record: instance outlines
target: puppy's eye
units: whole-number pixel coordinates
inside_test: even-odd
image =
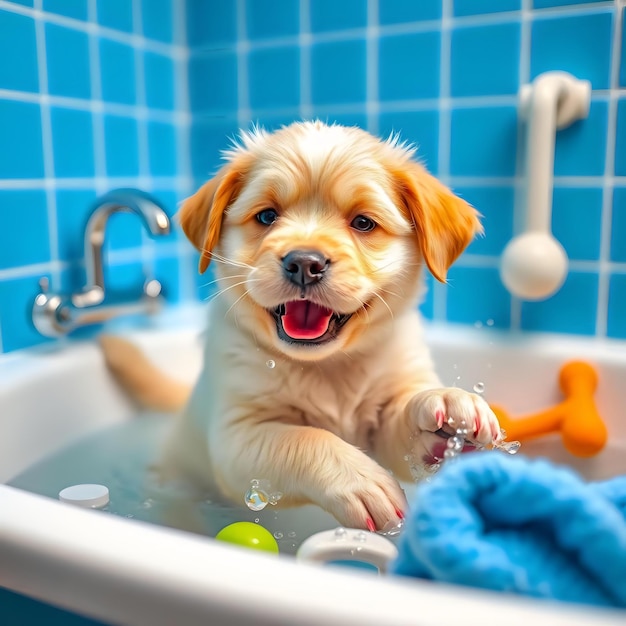
[[[367,217],[362,215],[358,215],[351,222],[350,226],[356,230],[362,232],[370,232],[375,228],[377,224],[371,219]]]
[[[272,209],[265,209],[256,214],[255,219],[261,224],[265,226],[269,226],[275,222],[278,218],[278,214],[276,210]]]

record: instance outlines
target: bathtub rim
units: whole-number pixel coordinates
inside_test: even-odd
[[[221,544],[215,540],[76,508],[6,486],[0,486],[0,501],[17,513],[10,524],[6,518],[0,524],[0,584],[15,591],[96,619],[130,625],[206,624],[208,616],[216,626],[254,623],[273,625],[330,623],[337,626],[393,626],[410,623],[420,626],[446,626],[458,623],[458,615],[468,616],[463,623],[501,624],[505,614],[507,626],[525,626],[532,620],[554,626],[583,626],[591,621],[598,626],[623,625],[624,611],[561,604],[411,579],[379,578],[365,573],[334,570]],[[454,597],[454,612],[444,609]],[[362,598],[379,598],[367,605]],[[119,546],[124,546],[121,560]]]

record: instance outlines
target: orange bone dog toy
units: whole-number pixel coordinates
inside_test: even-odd
[[[598,383],[598,375],[587,362],[573,361],[564,364],[559,373],[559,385],[566,399],[553,407],[529,416],[513,419],[500,407],[492,406],[509,440],[525,440],[556,432],[560,432],[564,446],[571,454],[581,457],[593,456],[601,451],[607,440],[607,429],[596,408],[593,396]]]

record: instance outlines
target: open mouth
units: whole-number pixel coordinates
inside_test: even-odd
[[[279,338],[290,343],[307,344],[318,344],[333,340],[351,316],[351,314],[340,314],[309,300],[303,299],[288,302],[278,306],[270,312],[275,319]]]

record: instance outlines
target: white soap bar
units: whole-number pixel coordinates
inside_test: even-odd
[[[80,484],[64,488],[59,494],[59,499],[64,502],[87,508],[104,508],[109,502],[109,491],[106,486],[97,484]]]

